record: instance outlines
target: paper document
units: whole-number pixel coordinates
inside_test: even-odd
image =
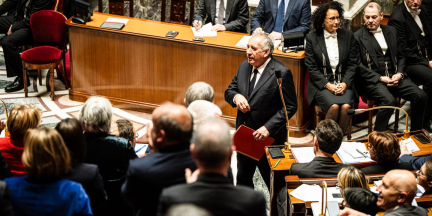
[[[135,152],[138,157],[143,157],[144,155],[147,151],[149,145],[147,144],[136,144],[135,147]]]
[[[247,47],[248,42],[251,37],[252,36],[243,36],[240,40],[235,46],[240,47]],[[274,48],[276,48],[281,44],[281,40],[275,40],[274,42],[273,40]]]
[[[129,20],[129,19],[113,18],[109,18],[104,22],[115,23],[121,23],[125,25],[126,25]]]
[[[290,193],[290,195],[296,198],[305,201],[303,202],[320,201],[321,199],[322,190],[321,187],[318,185],[312,185],[302,184],[296,189]]]
[[[409,152],[410,151],[412,153],[420,150],[418,146],[416,144],[412,138],[409,138],[405,140],[401,140],[400,142],[401,144],[405,144]]]
[[[208,22],[210,23],[204,25],[198,30],[197,30],[193,27],[191,27],[192,30],[194,34],[194,37],[216,37],[217,35],[217,31],[212,31],[211,29],[213,26],[211,22]]]
[[[330,216],[338,216],[340,210],[339,207],[338,203],[331,201],[328,200],[327,203],[327,210],[325,215]],[[311,207],[313,214],[313,216],[319,216],[321,213],[322,205],[322,201],[318,202],[311,203]]]
[[[315,157],[315,155],[313,149],[315,147],[294,147],[290,149],[292,150],[291,151],[296,160],[297,163],[308,163],[312,161]]]
[[[342,142],[342,144],[338,151],[336,152],[339,157],[344,164],[358,163],[365,162],[369,162],[373,161],[370,157],[369,153],[366,149],[365,144],[360,142]]]

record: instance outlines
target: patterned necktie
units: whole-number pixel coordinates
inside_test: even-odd
[[[224,0],[220,0],[220,2],[218,14],[218,23],[216,24],[220,24],[223,25],[224,23],[223,19],[224,20],[225,9],[224,6]]]
[[[278,9],[276,17],[276,21],[275,26],[273,30],[273,31],[278,32],[282,32],[283,28],[284,15],[285,9],[285,0],[281,0],[281,2]]]
[[[249,90],[248,97],[250,97],[251,93],[252,93],[255,86],[256,79],[258,71],[257,69],[254,69],[253,73],[253,77],[249,84]]]
[[[377,30],[372,30],[369,32],[373,33],[373,34],[382,32],[382,29],[380,28],[375,29]]]
[[[324,35],[325,39],[333,38],[337,38],[337,31],[332,32],[334,33],[329,33],[326,31],[324,31]]]

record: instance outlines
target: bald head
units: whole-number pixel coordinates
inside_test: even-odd
[[[400,192],[404,192],[407,193],[408,197],[406,203],[411,203],[415,196],[417,192],[417,185],[415,176],[413,173],[406,170],[392,170],[386,174],[392,183],[394,189]]]
[[[375,9],[378,11],[379,15],[382,11],[381,7],[378,3],[374,2],[370,2],[364,9],[365,12],[367,9]]]
[[[197,126],[202,123],[205,122],[206,119],[211,118],[217,118],[221,116],[222,112],[220,108],[216,105],[215,104],[208,101],[202,100],[198,100],[194,101],[189,105],[187,109],[191,114],[193,116],[194,126],[194,130],[196,130]]]
[[[401,206],[411,204],[415,196],[417,191],[417,187],[416,180],[414,174],[406,170],[392,170],[385,175],[382,180],[382,184],[376,188],[379,193],[377,204],[377,206],[385,210],[391,209],[397,206]]]
[[[153,132],[155,133],[156,137],[163,136],[163,140],[160,142],[171,143],[182,143],[189,142],[192,136],[192,129],[193,125],[192,121],[192,117],[185,107],[177,104],[169,103],[165,103],[161,105],[161,106],[154,110],[152,117],[153,125]]]

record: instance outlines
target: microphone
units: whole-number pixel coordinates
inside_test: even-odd
[[[276,75],[278,85],[281,98],[284,108],[286,120],[287,135],[287,139],[284,145],[283,151],[287,153],[289,153],[291,152],[290,148],[289,137],[289,120],[287,112],[286,105],[284,101],[284,99],[281,85],[282,83],[281,75],[281,71],[278,67],[276,70],[275,68],[275,77]]]
[[[368,111],[379,109],[397,109],[403,112],[406,116],[406,122],[405,129],[403,133],[403,137],[400,137],[404,140],[409,138],[410,136],[410,131],[408,130],[408,126],[409,116],[407,112],[401,108],[392,106],[379,106],[375,107],[366,109],[348,109],[347,111],[347,115],[354,115]]]

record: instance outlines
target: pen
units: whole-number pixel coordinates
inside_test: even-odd
[[[279,163],[281,160],[280,158],[274,166],[275,169],[276,167]]]
[[[200,18],[198,18],[197,26],[199,26]]]
[[[365,153],[362,152],[358,149],[355,150],[362,155],[362,156],[367,157]]]

